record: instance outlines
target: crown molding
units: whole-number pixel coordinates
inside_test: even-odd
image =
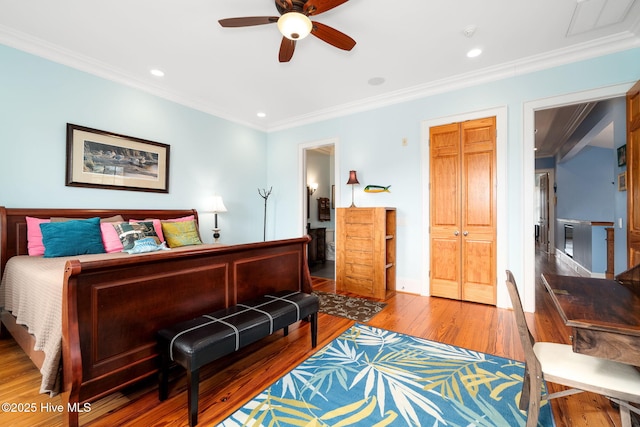
[[[180,93],[170,91],[148,82],[94,58],[82,55],[57,45],[21,32],[16,31],[0,24],[0,43],[17,49],[87,73],[108,80],[142,91],[179,104],[235,123],[266,132],[266,128],[259,128],[253,123],[240,120],[225,113],[203,101],[187,97]]]
[[[287,119],[270,125],[267,131],[272,132],[370,110],[410,101],[426,97],[526,74],[622,51],[634,48],[640,47],[640,38],[628,31],[615,35],[533,56],[487,68],[442,79],[350,103]]]
[[[43,40],[0,25],[0,43],[105,79],[137,89],[179,104],[247,127],[266,132],[273,132],[365,111],[371,110],[482,84],[546,69],[621,51],[640,46],[640,38],[628,31],[611,36],[506,63],[491,67],[442,79],[377,96],[339,105],[279,121],[267,126],[261,126],[233,117],[201,100],[187,97],[180,93],[172,92],[90,57],[82,55]],[[640,18],[635,26],[640,28]]]

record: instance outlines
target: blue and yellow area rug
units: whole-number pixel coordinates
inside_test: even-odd
[[[524,371],[524,363],[364,325],[356,324],[250,401],[219,425],[224,427],[239,426],[417,426],[425,427],[446,426],[525,426],[527,416],[517,408]],[[555,426],[550,406],[544,401],[540,411],[539,426]]]

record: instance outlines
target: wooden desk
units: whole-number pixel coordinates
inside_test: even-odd
[[[542,280],[566,325],[572,328],[572,345],[574,352],[605,358],[633,365],[640,366],[640,295],[614,280],[543,274]]]

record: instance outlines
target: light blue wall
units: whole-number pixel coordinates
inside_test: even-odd
[[[617,163],[617,148],[626,144],[626,98],[620,97],[601,103],[602,109],[593,119],[590,115],[587,120],[594,119],[582,131],[582,136],[598,121],[605,115],[613,121],[613,150],[588,146],[571,159],[556,165],[556,182],[558,186],[556,212],[556,218],[596,221],[609,221],[614,223],[615,260],[613,273],[617,274],[627,269],[626,237],[627,197],[626,191],[618,191],[618,174],[626,170],[626,166],[619,167]],[[601,238],[605,233],[603,229],[598,232],[598,238],[594,240],[592,249],[593,261],[591,271],[595,273],[603,273],[606,269],[606,242]],[[556,230],[556,243],[559,244],[564,240],[560,234],[564,231],[559,226]],[[536,168],[540,164],[536,160]]]
[[[303,202],[296,181],[300,167],[296,157],[298,145],[310,141],[334,138],[338,140],[336,156],[340,158],[337,185],[347,182],[349,169],[357,170],[362,189],[366,184],[392,185],[392,193],[370,195],[360,191],[356,193],[356,206],[393,206],[397,208],[398,222],[397,255],[397,272],[399,288],[406,284],[405,290],[426,293],[429,287],[422,279],[423,266],[429,264],[422,256],[423,240],[428,237],[423,227],[423,212],[422,188],[427,184],[421,168],[421,125],[422,121],[504,106],[508,108],[507,153],[500,153],[507,157],[506,186],[507,211],[505,224],[499,224],[499,228],[507,235],[508,248],[498,248],[507,253],[507,264],[518,276],[523,270],[524,251],[522,238],[523,220],[523,103],[535,100],[619,84],[630,84],[640,78],[640,48],[581,62],[479,85],[342,117],[271,133],[268,138],[269,183],[278,189],[277,207],[274,211],[273,237],[280,238],[296,235],[299,229],[296,206]],[[343,185],[337,207],[349,207],[351,195],[349,189]],[[402,146],[402,138],[407,138],[408,146]]]
[[[614,165],[616,165],[616,150],[587,146],[568,162],[561,162],[556,165],[557,198],[556,213],[558,219],[566,219],[588,221],[614,222],[616,217],[616,206],[615,201],[617,190],[614,174]],[[598,226],[591,229],[592,239],[590,243],[591,254],[590,265],[583,265],[593,273],[604,275],[606,270],[607,250],[606,233],[604,227]],[[564,242],[564,227],[560,224],[556,229],[556,244]],[[617,255],[625,258],[625,250]]]
[[[215,193],[222,195],[229,212],[219,216],[223,242],[232,243],[262,240],[263,201],[256,189],[273,187],[267,210],[267,239],[294,237],[300,235],[303,195],[300,184],[299,145],[334,138],[339,159],[336,185],[341,186],[337,206],[348,206],[352,195],[345,184],[350,169],[357,170],[361,185],[355,195],[358,206],[394,206],[398,209],[397,270],[399,283],[406,283],[408,291],[426,292],[428,288],[421,276],[426,260],[422,258],[422,240],[427,237],[423,224],[423,186],[427,184],[421,168],[422,142],[421,125],[423,121],[505,106],[508,110],[507,149],[503,154],[507,158],[505,224],[498,225],[507,238],[507,264],[518,275],[522,272],[524,253],[522,246],[523,190],[523,102],[608,86],[630,83],[640,79],[640,49],[634,49],[590,60],[449,92],[268,134],[241,126],[97,77],[0,45],[0,205],[11,207],[205,208],[207,197]],[[161,194],[65,187],[65,126],[67,122],[165,143],[171,145],[171,178],[169,195]],[[368,194],[361,191],[367,184],[392,185],[392,193]],[[213,219],[203,214],[201,231],[208,240]]]
[[[12,207],[166,208],[185,208],[206,209],[207,199],[216,193],[222,196],[228,212],[219,215],[221,242],[234,243],[262,241],[263,201],[256,189],[267,185],[266,137],[264,133],[164,100],[135,89],[108,81],[11,48],[0,45],[0,205]],[[67,122],[171,145],[169,194],[65,187],[66,126]],[[213,214],[200,213],[202,238],[206,241],[212,241]]]
[[[555,158],[551,157],[547,157],[545,158],[541,158],[535,159],[535,168],[536,170],[541,169],[553,169],[555,166]]]
[[[569,161],[556,164],[557,199],[556,212],[557,218],[594,221],[614,221],[615,215],[615,194],[617,190],[614,175],[615,150],[591,146],[587,146]]]

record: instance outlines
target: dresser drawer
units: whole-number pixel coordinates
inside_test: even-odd
[[[354,263],[347,262],[345,265],[345,274],[349,277],[353,278],[368,279],[372,279],[373,274],[373,270],[370,265],[366,265]]]
[[[361,209],[345,209],[345,222],[348,224],[354,224],[358,223],[371,224],[373,221],[373,210],[360,208]]]
[[[345,254],[344,258],[344,262],[348,263],[361,264],[369,266],[373,266],[373,252],[369,251],[364,251],[359,248],[352,248],[347,245],[347,249],[349,252]]]
[[[373,284],[372,280],[354,278],[350,277],[345,277],[344,283],[346,290],[353,293],[361,295],[366,295],[370,296],[373,295]]]
[[[371,239],[374,235],[374,228],[373,224],[350,224],[346,226],[345,235],[347,239],[352,238],[364,238]]]

